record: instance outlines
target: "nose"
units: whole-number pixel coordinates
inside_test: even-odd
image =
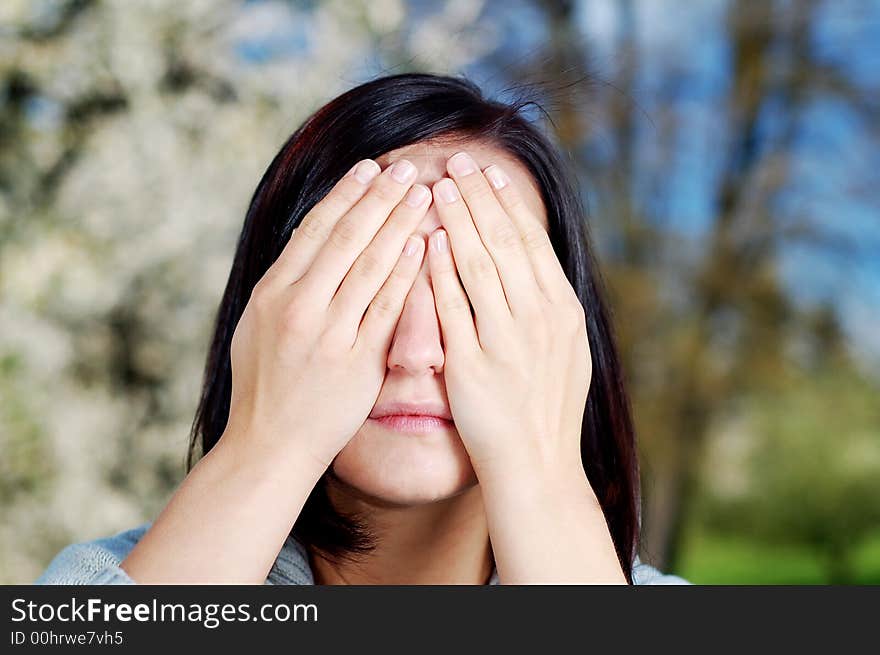
[[[442,372],[445,360],[440,324],[435,305],[433,291],[428,272],[427,252],[421,269],[408,294],[391,342],[386,365],[390,371],[398,371],[411,376],[432,375]],[[427,229],[428,234],[432,229]]]

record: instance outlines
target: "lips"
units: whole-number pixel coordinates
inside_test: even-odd
[[[424,435],[439,431],[444,431],[449,429],[453,425],[451,421],[434,416],[424,415],[388,415],[370,420],[386,429],[400,433],[414,435]]]
[[[452,421],[452,416],[448,408],[443,403],[425,402],[386,402],[375,406],[369,417],[375,419],[380,419],[384,417],[400,417],[429,418],[442,419],[448,421]]]

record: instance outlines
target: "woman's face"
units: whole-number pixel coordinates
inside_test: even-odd
[[[434,502],[454,496],[476,484],[476,478],[463,444],[452,421],[409,420],[368,418],[351,440],[335,459],[332,468],[338,479],[361,494],[384,504],[411,505]],[[385,379],[372,414],[381,413],[395,403],[428,404],[440,415],[451,416],[443,376],[444,346],[439,319],[436,312],[426,252],[422,267],[408,295],[389,349]],[[502,166],[546,230],[546,213],[537,185],[524,165],[501,149],[474,141],[419,143],[387,153],[375,160],[384,168],[403,157],[414,163],[419,171],[418,182],[430,187],[446,175],[446,159],[463,149],[470,153],[482,169],[495,162]],[[426,237],[441,225],[433,204],[416,231]]]

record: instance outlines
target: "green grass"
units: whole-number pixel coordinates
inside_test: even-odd
[[[868,539],[861,543],[857,549],[855,549],[853,558],[855,568],[858,573],[859,583],[880,585],[880,529]]]
[[[706,533],[694,532],[686,540],[682,564],[676,572],[695,584],[828,584],[828,575],[821,555],[807,546],[795,546],[768,545],[742,538],[738,539]],[[855,582],[859,584],[880,584],[880,530],[854,549],[852,558]]]

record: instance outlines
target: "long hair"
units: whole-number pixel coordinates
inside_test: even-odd
[[[632,564],[638,545],[640,494],[634,427],[600,274],[591,249],[586,216],[573,176],[546,135],[522,113],[527,106],[537,106],[535,101],[506,103],[485,98],[477,86],[464,78],[423,74],[402,74],[379,78],[353,88],[317,110],[288,138],[265,172],[251,199],[218,313],[207,358],[199,406],[193,422],[187,468],[216,444],[228,422],[231,394],[231,338],[254,287],[277,257],[305,215],[359,159],[372,158],[417,142],[446,137],[481,139],[512,154],[530,171],[540,189],[547,214],[549,235],[558,258],[585,311],[592,366],[592,379],[582,423],[581,454],[583,467],[603,510],[623,570],[631,583]],[[358,521],[335,510],[328,498],[326,473],[313,490],[291,532],[304,544],[332,557],[369,549],[370,538]]]

